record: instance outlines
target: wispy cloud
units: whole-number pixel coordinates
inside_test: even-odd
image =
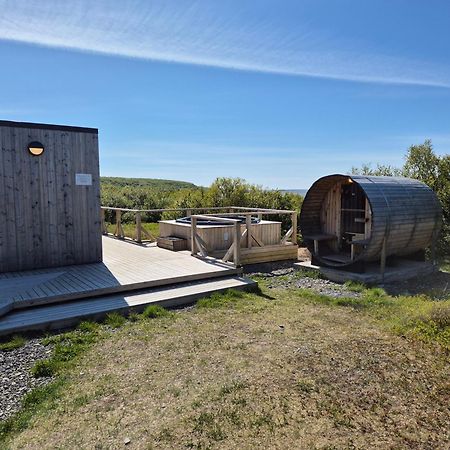
[[[390,55],[375,54],[358,47],[356,42],[351,44],[341,42],[338,37],[325,34],[319,30],[310,30],[306,24],[299,23],[295,28],[284,29],[279,22],[271,20],[271,10],[261,11],[269,3],[243,0],[232,2],[222,2],[206,0],[125,0],[121,1],[99,0],[94,1],[82,0],[0,0],[0,39],[143,59],[201,65],[230,69],[327,78],[365,82],[409,84],[431,86],[450,87],[450,71],[446,68],[433,67],[428,63],[406,60]]]

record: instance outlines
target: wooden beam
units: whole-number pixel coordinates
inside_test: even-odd
[[[141,229],[141,233],[145,235],[150,241],[156,241],[156,238],[148,231],[142,226]]]
[[[252,234],[252,238],[256,243],[259,247],[264,247],[264,245],[257,237]]]
[[[191,255],[194,256],[197,254],[196,243],[196,239],[195,239],[197,232],[197,217],[193,216],[191,218]]]
[[[234,251],[234,247],[235,243],[233,242],[229,249],[228,249],[226,253],[222,259],[224,262],[228,262],[229,258],[230,258]]]
[[[285,244],[291,236],[292,235],[294,231],[292,227],[287,231],[287,232],[283,238],[282,237],[281,244]]]
[[[116,210],[116,221],[115,236],[121,239],[122,239],[126,236],[124,236],[124,232],[121,221],[121,215],[122,211],[120,210]]]
[[[249,215],[247,212],[246,217],[246,233],[247,231],[246,240],[246,246],[247,248],[251,248],[252,244],[251,231],[251,212]]]
[[[234,225],[234,251],[233,258],[234,266],[237,267],[240,265],[240,261],[241,241],[241,226],[240,222],[237,221]]]
[[[202,245],[202,241],[203,242],[198,234],[196,234],[195,237],[196,243],[200,252],[201,255],[206,258],[208,256],[207,253],[206,248]]]
[[[297,212],[295,212],[291,214],[292,228],[293,231],[291,237],[291,241],[295,244],[297,244]]]
[[[105,235],[109,234],[108,233],[108,231],[105,218],[105,211],[102,207],[101,211],[101,215],[102,229],[102,233]]]
[[[141,214],[142,213],[138,212],[136,214],[136,237],[135,235],[136,240],[138,243],[142,243],[142,229],[141,218]]]
[[[200,248],[203,248],[206,255],[207,257],[208,250],[207,245],[203,239],[202,239],[198,233],[196,235],[197,242]]]

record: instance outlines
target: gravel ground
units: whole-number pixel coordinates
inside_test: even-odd
[[[288,265],[282,263],[267,265],[258,267],[259,271],[246,273],[247,276],[254,277],[263,277],[268,283],[268,288],[305,288],[310,289],[321,294],[336,298],[339,297],[360,297],[360,293],[351,291],[343,285],[324,279],[307,277],[301,275],[301,271],[296,270],[292,268],[292,264]],[[249,270],[255,270],[256,266]]]
[[[19,410],[21,402],[24,396],[33,389],[39,386],[43,386],[51,381],[51,378],[37,378],[32,377],[30,370],[36,361],[47,358],[51,352],[51,348],[43,346],[39,339],[31,339],[22,347],[8,352],[0,351],[0,420],[6,419]]]
[[[349,297],[356,297],[361,294],[347,290],[344,285],[323,279],[317,279],[306,277],[302,277],[299,272],[292,267],[292,262],[288,262],[268,263],[255,265],[246,267],[245,274],[250,277],[255,276],[261,277],[270,281],[269,287],[288,287],[308,288],[320,293],[334,297],[342,296]],[[403,295],[417,295],[424,294],[435,300],[447,299],[450,298],[450,273],[441,271],[428,276],[415,278],[391,284],[380,285],[387,293],[394,296]]]

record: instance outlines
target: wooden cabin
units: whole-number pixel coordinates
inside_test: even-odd
[[[431,245],[436,238],[441,225],[442,209],[435,193],[426,185],[416,180],[398,177],[385,177],[337,174],[324,177],[315,182],[305,196],[300,217],[300,227],[303,238],[312,255],[313,264],[357,270],[363,270],[364,263],[377,260],[384,264],[387,258],[396,256],[423,257],[425,249]]]
[[[4,121],[0,121],[0,139],[1,145],[0,170],[0,273],[4,272],[96,262],[102,261],[98,135],[98,129]]]

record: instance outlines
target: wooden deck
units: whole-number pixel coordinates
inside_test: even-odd
[[[252,289],[258,284],[254,281],[237,276],[217,278],[148,289],[142,291],[89,298],[56,304],[45,305],[12,311],[5,316],[0,318],[0,336],[34,330],[41,332],[69,327],[75,325],[83,320],[97,320],[105,317],[108,313],[115,312],[127,314],[131,311],[140,312],[149,304],[157,304],[167,308],[183,306],[191,304],[201,297],[205,297],[213,293],[225,291],[229,289],[240,290]]]
[[[0,274],[0,316],[14,310],[40,305],[141,289],[157,287],[227,276],[239,275],[242,271],[212,258],[202,259],[192,257],[189,251],[173,252],[153,246],[145,247],[108,237],[103,237],[103,263],[99,263],[29,271]]]

